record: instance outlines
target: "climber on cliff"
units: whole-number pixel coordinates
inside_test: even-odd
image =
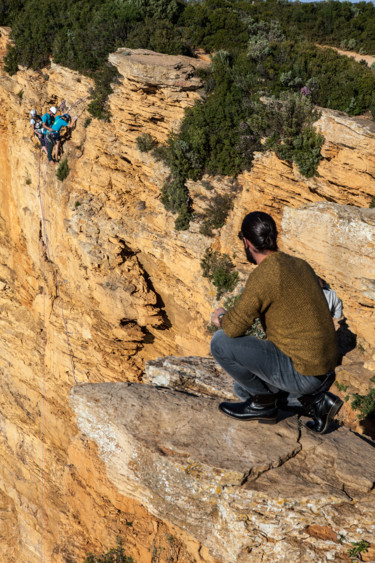
[[[34,135],[36,136],[40,143],[42,149],[46,154],[47,152],[46,148],[44,144],[43,125],[42,117],[41,116],[37,114],[36,110],[32,109],[30,112],[30,126],[32,130]]]
[[[56,107],[52,106],[42,117],[43,124],[43,128],[42,132],[44,137],[43,143],[47,150],[48,161],[52,163],[52,153],[54,142],[52,136],[51,138],[52,132],[52,126],[54,122],[57,111]]]
[[[47,133],[52,131],[52,126],[54,122],[57,111],[56,107],[53,106],[43,115],[42,120],[44,125],[43,130],[43,134],[46,135]]]
[[[52,137],[55,144],[54,155],[55,160],[58,160],[61,142],[61,129],[65,127],[68,130],[72,130],[76,123],[78,117],[71,119],[70,115],[66,113],[66,114],[57,117],[52,127]]]
[[[332,318],[338,320],[342,318],[343,316],[342,303],[341,299],[337,296],[336,292],[330,288],[326,281],[320,277],[317,278],[321,287],[329,308]]]
[[[298,408],[298,412],[313,417],[306,425],[312,430],[319,433],[325,433],[344,402],[328,391],[335,378],[334,370],[337,358],[337,346],[333,321],[317,277],[307,262],[279,251],[277,245],[277,229],[273,218],[266,213],[255,211],[244,218],[239,236],[242,241],[248,261],[258,266],[249,275],[245,288],[238,302],[227,311],[221,307],[212,312],[211,322],[220,329],[212,338],[211,349],[214,358],[235,381],[234,391],[244,401],[235,403],[223,402],[218,406],[223,413],[238,420],[258,420],[264,423],[276,423],[278,407],[284,404]],[[268,340],[261,340],[245,334],[256,318],[260,318]]]

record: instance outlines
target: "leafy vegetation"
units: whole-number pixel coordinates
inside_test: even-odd
[[[362,559],[361,554],[367,552],[369,547],[370,547],[370,543],[363,539],[357,542],[352,542],[353,547],[348,550],[348,554],[351,558],[355,558],[356,559],[351,559],[352,563],[354,561],[361,561]]]
[[[5,62],[6,71],[13,75],[21,65],[37,69],[48,65],[51,57],[57,62],[94,78],[95,84],[88,110],[93,117],[110,121],[108,97],[117,78],[117,70],[107,63],[108,54],[123,46],[148,48],[165,53],[193,55],[195,49],[202,48],[215,53],[210,69],[198,72],[205,81],[205,99],[187,110],[179,134],[171,134],[165,147],[153,147],[148,132],[138,139],[140,150],[153,150],[153,154],[167,163],[171,172],[162,190],[162,203],[176,215],[176,229],[187,229],[194,210],[186,185],[187,179],[198,180],[205,174],[223,174],[235,177],[244,170],[251,168],[254,152],[272,149],[282,159],[297,166],[302,175],[310,177],[316,174],[321,157],[323,138],[313,127],[319,115],[316,105],[359,115],[369,110],[375,118],[375,71],[366,65],[340,55],[331,49],[319,47],[316,43],[375,53],[375,5],[364,2],[353,4],[338,1],[301,3],[284,0],[67,0],[55,3],[51,14],[51,0],[0,0],[0,24],[11,26],[14,45],[9,47]],[[211,215],[203,224],[203,231],[210,234],[223,220]]]
[[[91,101],[88,106],[88,111],[92,116],[105,121],[110,121],[110,113],[108,107],[108,97],[113,91],[111,84],[116,78],[118,76],[118,72],[116,68],[109,64],[104,64],[101,68],[96,71],[94,75],[95,84],[95,88],[91,93]]]
[[[213,229],[217,229],[222,227],[225,223],[227,216],[229,212],[233,207],[233,196],[229,194],[223,195],[215,195],[211,201],[208,209],[203,217],[203,221],[200,228],[200,232],[206,236],[213,236]]]
[[[148,152],[154,148],[156,146],[157,142],[149,133],[144,133],[138,137],[136,138],[138,149],[142,152]]]
[[[117,538],[117,548],[111,548],[109,551],[98,556],[91,554],[88,555],[83,563],[134,563],[133,557],[126,556],[121,538]]]
[[[226,254],[221,255],[220,253],[209,248],[206,251],[201,263],[203,273],[203,277],[208,278],[216,288],[217,290],[216,298],[218,299],[226,292],[233,291],[238,282],[238,273],[234,271],[234,265],[229,256]]]
[[[63,181],[66,179],[69,174],[70,170],[66,157],[60,164],[57,171],[56,175],[58,179],[58,180]]]
[[[375,387],[371,387],[373,388],[369,388],[368,393],[365,395],[353,394],[353,400],[351,404],[352,408],[359,411],[358,417],[362,420],[370,416],[375,416]],[[375,376],[370,379],[371,382],[375,382]]]

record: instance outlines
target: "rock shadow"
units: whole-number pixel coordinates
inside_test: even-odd
[[[336,333],[337,340],[338,346],[338,364],[336,365],[341,365],[343,357],[356,347],[357,341],[357,335],[352,332],[347,325],[345,316],[343,319],[339,321],[339,327]]]

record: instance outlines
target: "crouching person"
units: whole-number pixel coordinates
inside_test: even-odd
[[[335,378],[334,370],[337,362],[337,345],[333,321],[317,277],[307,262],[278,250],[276,224],[270,215],[256,211],[247,215],[243,221],[239,236],[242,240],[248,261],[258,266],[249,276],[244,290],[236,305],[227,311],[222,308],[215,310],[211,317],[213,324],[222,329],[215,333],[211,343],[211,350],[215,359],[235,381],[234,390],[243,402],[222,402],[219,407],[224,414],[239,420],[257,420],[264,423],[276,423],[281,396],[285,405],[296,407],[300,413],[309,415],[314,419],[308,423],[310,429],[320,433],[326,432],[343,403],[340,399],[328,391]],[[265,341],[245,334],[256,318],[260,318],[267,337]]]

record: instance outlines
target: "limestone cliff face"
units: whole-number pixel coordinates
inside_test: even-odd
[[[114,545],[116,534],[122,535],[136,561],[150,561],[154,549],[166,560],[173,549],[179,551],[176,561],[210,560],[216,551],[192,530],[160,513],[150,516],[141,504],[148,506],[143,498],[132,499],[107,478],[105,461],[97,456],[97,446],[79,431],[67,396],[75,384],[141,380],[145,360],[169,354],[207,354],[210,336],[205,330],[211,309],[216,303],[211,285],[201,275],[200,260],[209,244],[234,255],[243,279],[247,270],[235,235],[243,215],[254,206],[273,211],[280,225],[286,204],[293,210],[307,204],[326,201],[366,207],[374,193],[374,132],[370,123],[324,110],[320,123],[327,137],[318,180],[307,181],[273,155],[258,155],[253,169],[233,182],[223,178],[209,178],[218,191],[233,190],[236,203],[227,223],[214,240],[199,234],[199,223],[193,223],[187,232],[175,232],[173,216],[166,212],[160,201],[160,188],[169,171],[149,154],[138,151],[136,139],[141,133],[150,133],[161,142],[178,126],[185,109],[201,97],[201,84],[193,68],[206,62],[180,57],[170,57],[143,51],[120,50],[109,58],[121,75],[110,98],[111,123],[85,122],[91,80],[54,64],[42,73],[23,69],[11,78],[0,70],[0,371],[1,375],[0,412],[0,536],[7,538],[0,547],[0,559],[11,562],[46,560],[56,562],[81,561],[90,550],[101,551]],[[29,110],[61,105],[62,100],[79,121],[63,148],[71,170],[65,182],[58,182],[54,169],[40,154],[29,128]],[[355,297],[365,291],[367,309],[373,308],[370,273],[363,273],[366,289],[357,284],[353,293],[343,294],[346,313],[365,343],[371,344],[373,335],[355,313]],[[204,209],[210,196],[202,183],[190,183],[197,211]],[[344,288],[345,273],[337,266],[333,281],[334,289]],[[318,272],[328,278],[331,268],[329,257]],[[0,51],[3,55],[9,30],[1,30]],[[169,535],[176,539],[173,545],[165,539]],[[102,439],[106,438],[105,431],[97,427]]]

